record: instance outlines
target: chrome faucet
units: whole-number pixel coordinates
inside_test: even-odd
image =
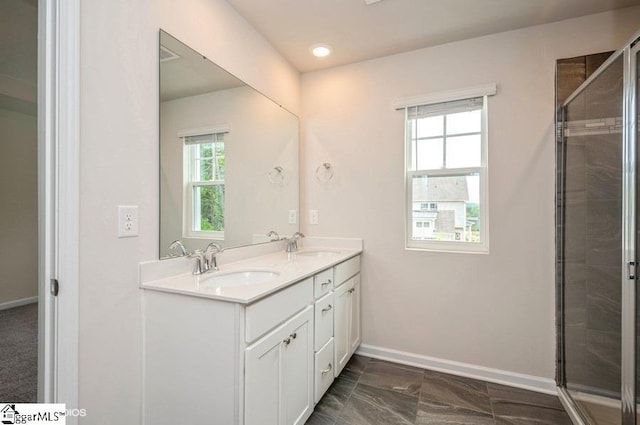
[[[217,263],[216,255],[223,252],[224,250],[219,244],[215,242],[211,242],[206,246],[204,253],[204,258],[205,272],[214,270],[217,271],[219,270]]]
[[[169,245],[169,249],[172,250],[179,248],[180,250],[180,256],[188,256],[188,254],[189,254],[184,245],[180,240],[175,240]]]
[[[188,255],[189,258],[194,258],[195,260],[194,268],[192,274],[195,275],[200,275],[207,272],[208,268],[205,260],[203,251],[199,250],[196,250]]]
[[[270,238],[271,238],[270,241],[278,241],[280,240],[280,236],[279,235],[276,231],[272,230],[265,235]]]
[[[295,232],[291,237],[287,239],[286,252],[296,252],[298,249],[297,241],[304,237],[305,237],[305,235],[299,232]]]

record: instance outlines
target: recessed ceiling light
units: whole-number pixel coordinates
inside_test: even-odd
[[[327,44],[316,44],[311,47],[311,51],[314,56],[322,58],[327,56],[331,54],[332,50],[331,46]]]

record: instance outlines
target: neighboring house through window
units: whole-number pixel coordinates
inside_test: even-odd
[[[406,110],[406,165],[406,248],[420,249],[467,252],[488,252],[487,137],[487,98],[496,93],[496,85],[485,86],[403,100],[396,103],[396,108]]]
[[[229,130],[225,128],[211,130],[207,132],[201,129],[201,134],[194,134],[190,132],[181,136],[184,146],[184,168],[185,184],[184,199],[185,203],[184,214],[184,237],[198,238],[199,237],[220,240],[224,240],[225,206],[225,136]]]

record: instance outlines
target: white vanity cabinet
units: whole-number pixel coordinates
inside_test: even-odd
[[[253,302],[229,301],[190,293],[165,291],[152,286],[144,287],[142,307],[144,319],[143,324],[144,406],[143,425],[166,425],[180,423],[196,425],[303,425],[312,413],[315,404],[322,397],[360,342],[359,277],[360,259],[358,255],[331,267],[321,269],[310,277],[304,278]]]

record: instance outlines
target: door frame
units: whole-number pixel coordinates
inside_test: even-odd
[[[633,40],[624,47],[623,102],[623,198],[622,212],[623,228],[622,234],[623,242],[622,288],[621,311],[622,318],[621,335],[621,389],[622,421],[623,425],[636,425],[636,319],[637,315],[636,306],[637,299],[636,288],[638,279],[637,254],[636,250],[637,244],[636,238],[637,226],[637,198],[636,193],[638,189],[637,168],[637,126],[636,97],[637,66],[636,57],[640,47]]]
[[[80,0],[38,0],[38,206],[39,233],[38,262],[39,320],[38,343],[38,401],[46,403],[65,403],[68,408],[78,408],[78,359],[79,217],[79,93]],[[52,278],[60,283],[57,297],[52,293]],[[73,425],[77,423],[77,418],[69,416],[66,423]]]

